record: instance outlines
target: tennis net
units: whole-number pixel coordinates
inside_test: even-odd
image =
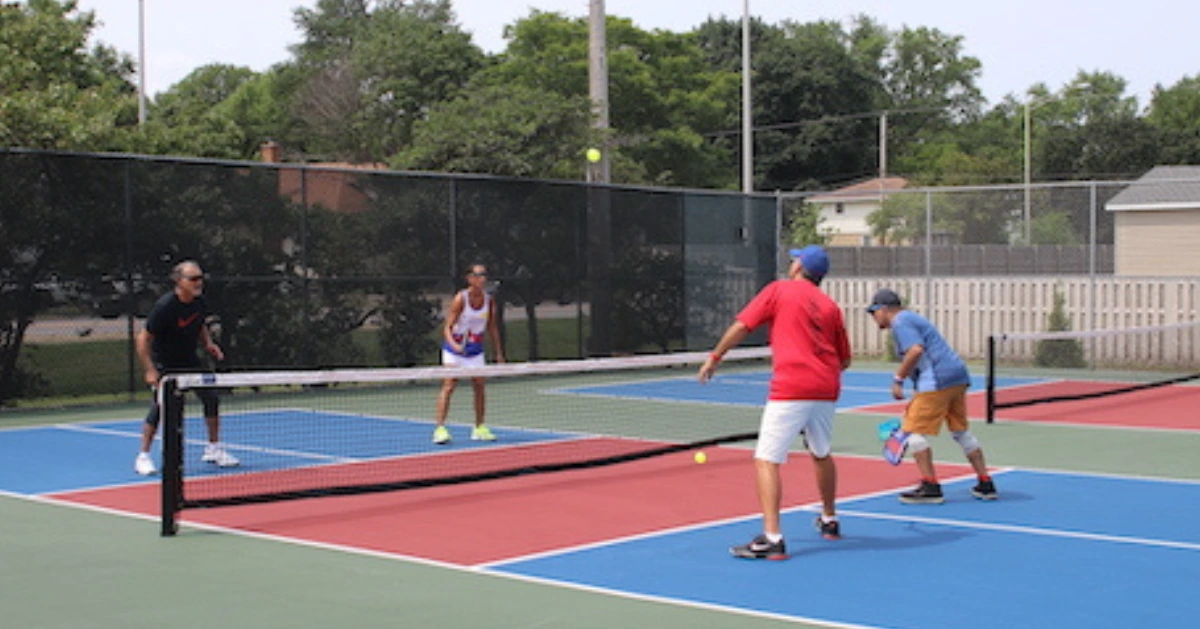
[[[1200,379],[1200,372],[1195,371],[1200,363],[1200,321],[1130,328],[1075,331],[992,334],[988,340],[987,373],[987,422],[994,422],[998,411],[1059,402],[1075,402],[1179,385]]]
[[[747,348],[728,352],[717,378],[703,386],[695,376],[707,353],[690,353],[490,365],[478,368],[428,368],[187,374],[169,377],[159,389],[163,418],[162,535],[174,535],[181,510],[409,489],[611,465],[713,445],[754,439],[769,377],[769,349]],[[201,460],[207,438],[195,392],[209,391],[219,395],[223,446],[241,461],[237,467],[219,467]],[[433,443],[437,405],[445,378],[457,378],[448,416],[449,444]],[[474,381],[477,377],[485,383],[486,423],[496,440],[474,440]]]

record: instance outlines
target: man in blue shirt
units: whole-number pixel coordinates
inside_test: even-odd
[[[901,362],[893,378],[892,394],[895,399],[904,399],[904,380],[912,379],[914,395],[905,412],[901,430],[909,435],[907,443],[922,476],[919,487],[900,494],[899,501],[912,504],[938,504],[944,501],[942,490],[936,476],[928,437],[937,436],[944,421],[956,442],[960,445],[978,477],[978,483],[970,490],[973,496],[984,501],[997,499],[997,492],[988,471],[980,444],[970,432],[966,408],[966,392],[970,383],[970,375],[965,364],[932,323],[922,316],[903,307],[900,297],[890,289],[884,288],[877,292],[867,309],[880,329],[892,329],[897,355]]]

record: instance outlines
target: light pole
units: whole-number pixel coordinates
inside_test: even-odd
[[[139,74],[138,97],[138,125],[144,125],[146,117],[146,99],[145,92],[146,74],[145,51],[145,0],[139,0],[139,25],[138,29],[139,37],[139,57],[138,66]]]
[[[589,165],[589,173],[592,174],[591,181],[607,184],[611,182],[611,166],[610,155],[611,147],[607,133],[610,126],[609,91],[609,77],[607,64],[606,11],[604,0],[590,0],[589,7],[589,95],[595,117],[592,125],[602,133],[601,157],[599,161]]]
[[[1030,98],[1024,104],[1023,128],[1024,132],[1024,200],[1023,223],[1023,237],[1026,245],[1031,244],[1031,113],[1032,109],[1049,101],[1052,97],[1047,96],[1039,98]]]
[[[1030,244],[1031,232],[1030,226],[1031,212],[1031,131],[1030,127],[1031,117],[1031,101],[1026,101],[1024,108],[1024,198],[1023,224],[1024,240],[1025,244]]]
[[[743,0],[742,39],[742,168],[743,190],[746,194],[754,192],[753,173],[753,153],[751,85],[751,54],[750,50],[751,40],[751,32],[749,6],[749,0]]]

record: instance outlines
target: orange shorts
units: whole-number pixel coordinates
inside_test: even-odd
[[[968,430],[968,421],[966,409],[966,392],[969,386],[964,384],[940,390],[916,393],[907,407],[902,424],[902,431],[924,435],[938,435],[944,420],[951,432],[959,432]]]

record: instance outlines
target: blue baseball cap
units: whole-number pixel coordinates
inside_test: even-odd
[[[867,306],[866,311],[872,313],[884,307],[902,307],[902,300],[896,292],[888,288],[882,288],[874,294],[871,304]]]
[[[805,270],[813,277],[817,279],[823,278],[827,273],[829,269],[830,263],[827,253],[823,248],[817,245],[809,245],[800,249],[793,249],[789,250],[789,254],[792,259],[799,261]]]

